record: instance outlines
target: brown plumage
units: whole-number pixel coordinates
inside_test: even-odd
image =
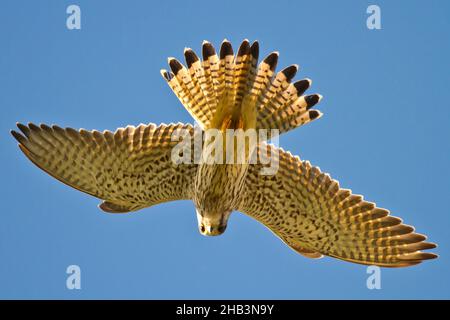
[[[203,154],[199,162],[193,162],[194,155],[189,155],[189,163],[173,162],[173,153],[179,141],[173,140],[174,134],[197,136],[202,133],[189,124],[143,125],[102,132],[31,124],[27,125],[17,124],[21,132],[11,131],[25,155],[42,170],[66,184],[103,200],[99,207],[106,212],[119,213],[131,212],[163,202],[184,199],[191,199],[196,206],[200,232],[205,235],[218,235],[224,232],[231,212],[238,210],[260,221],[297,252],[309,258],[318,258],[325,255],[356,263],[393,267],[402,267],[414,265],[437,256],[421,250],[436,248],[435,244],[427,242],[425,236],[415,233],[413,227],[403,224],[401,219],[389,215],[389,211],[381,208],[346,189],[341,189],[338,183],[309,163],[263,141],[249,145],[245,150],[244,162],[240,164],[209,163],[211,155]],[[162,70],[161,74],[184,106],[205,133],[209,129],[217,129],[223,135],[225,144],[231,141],[225,135],[226,129],[276,129],[283,133],[319,118],[323,114],[311,108],[320,102],[321,96],[317,94],[303,95],[311,87],[311,79],[293,81],[299,66],[293,65],[277,72],[278,52],[271,53],[258,64],[259,46],[257,42],[243,41],[235,55],[231,43],[224,39],[218,55],[209,41],[203,43],[201,60],[192,49],[185,49],[186,67],[174,58],[169,58],[170,71]],[[260,171],[268,165],[250,162],[251,155],[261,159],[271,153],[279,156],[275,158],[278,171],[271,175],[262,175]],[[195,150],[193,138],[188,145],[190,150]]]

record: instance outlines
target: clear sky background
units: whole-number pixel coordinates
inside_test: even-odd
[[[374,299],[393,298],[450,298],[450,208],[450,87],[449,1],[254,1],[5,1],[0,2],[0,124],[1,140],[0,298],[256,298],[279,299],[338,298]],[[318,108],[325,113],[323,118],[280,137],[280,145],[328,172],[344,186],[386,208],[438,244],[439,259],[406,269],[382,269],[382,290],[367,290],[367,267],[331,259],[309,260],[293,252],[261,224],[240,213],[233,213],[224,236],[209,238],[199,235],[193,203],[187,201],[167,203],[127,215],[107,215],[97,208],[98,200],[64,185],[35,167],[21,153],[9,133],[16,121],[42,123],[90,129],[113,129],[130,124],[193,121],[159,75],[159,69],[166,68],[168,55],[181,58],[185,45],[199,51],[202,40],[207,39],[217,46],[226,37],[237,47],[244,38],[259,39],[262,57],[274,49],[280,52],[279,68],[294,63],[301,65],[297,78],[313,78],[312,92],[319,92],[325,97]],[[71,4],[80,5],[82,15],[82,30],[67,30],[66,25],[66,7]],[[80,265],[82,274],[81,290],[66,290],[66,267],[73,264]],[[382,30],[370,30],[366,28],[367,8],[371,3],[381,6]]]

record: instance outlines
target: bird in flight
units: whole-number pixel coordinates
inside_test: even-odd
[[[223,40],[218,54],[210,42],[202,42],[202,60],[189,47],[184,50],[186,66],[174,58],[168,60],[170,70],[161,70],[161,74],[201,130],[190,124],[151,124],[119,128],[115,132],[66,128],[54,125],[16,124],[20,131],[11,131],[21,150],[33,163],[53,177],[74,188],[101,199],[100,209],[110,213],[129,213],[163,202],[186,199],[192,200],[195,205],[200,233],[209,236],[221,235],[225,230],[232,211],[239,211],[261,222],[291,248],[302,255],[311,258],[319,258],[324,255],[356,263],[389,267],[403,267],[415,265],[438,256],[422,250],[436,248],[435,244],[427,242],[425,236],[414,232],[414,227],[402,223],[401,219],[390,215],[388,211],[339,186],[338,182],[308,162],[263,140],[244,144],[244,148],[236,148],[225,133],[231,130],[252,130],[275,129],[281,134],[317,119],[323,114],[313,108],[322,98],[317,94],[303,95],[312,83],[308,78],[292,82],[298,68],[295,64],[276,73],[278,53],[272,52],[258,64],[259,43],[244,40],[235,55],[230,41]],[[173,137],[182,133],[195,137],[198,131],[202,137],[209,130],[215,130],[225,137],[221,143],[233,145],[233,150],[244,154],[242,162],[234,163],[208,161],[211,157],[218,158],[216,152],[203,152],[209,143],[202,141],[200,161],[174,162],[174,151],[181,143]],[[260,173],[268,164],[250,161],[255,154],[258,159],[275,154],[276,173],[268,174]],[[186,140],[189,144],[184,156],[191,160],[196,156],[189,153],[194,147],[194,139]]]

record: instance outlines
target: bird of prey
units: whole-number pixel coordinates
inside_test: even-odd
[[[179,144],[172,138],[175,133],[187,132],[195,136],[195,128],[190,124],[151,124],[119,128],[115,132],[65,128],[54,126],[17,123],[21,132],[11,131],[23,153],[38,167],[65,184],[103,200],[99,206],[104,211],[111,213],[125,213],[132,212],[163,202],[185,199],[192,200],[196,208],[200,233],[209,236],[221,235],[225,230],[231,212],[239,211],[261,222],[290,247],[301,255],[311,258],[319,258],[324,255],[356,263],[389,267],[403,267],[415,265],[438,256],[422,250],[436,248],[435,244],[427,242],[425,236],[414,232],[414,227],[402,223],[401,219],[391,216],[388,211],[339,186],[338,182],[308,162],[265,141],[249,144],[240,152],[245,152],[244,161],[240,163],[210,163],[206,161],[177,163],[173,161],[173,149]],[[202,42],[202,60],[189,47],[184,50],[186,66],[174,58],[168,60],[170,70],[161,70],[162,76],[201,129],[202,134],[212,128],[223,133],[230,129],[277,129],[281,134],[319,118],[323,114],[311,108],[322,99],[318,94],[304,95],[312,80],[306,79],[292,82],[298,68],[295,64],[276,73],[278,52],[272,52],[258,64],[259,46],[257,40],[251,44],[245,39],[235,55],[230,41],[223,40],[218,54],[210,42]],[[267,165],[260,162],[249,162],[250,155],[266,156],[276,150],[278,171],[274,174],[262,175],[261,170]]]

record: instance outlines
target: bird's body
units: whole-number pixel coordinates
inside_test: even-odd
[[[237,206],[241,197],[248,166],[244,164],[214,164],[212,165],[204,164],[199,166],[194,189],[193,200],[197,210],[200,232],[206,235],[219,235],[225,230],[229,216]]]
[[[225,231],[228,219],[232,211],[238,206],[245,187],[245,179],[249,168],[250,156],[256,147],[256,143],[251,143],[238,150],[234,136],[227,136],[225,132],[235,132],[235,130],[244,129],[244,122],[240,116],[237,122],[231,121],[227,117],[218,128],[222,141],[221,145],[223,149],[222,155],[218,156],[209,152],[202,152],[202,157],[198,169],[195,181],[193,198],[197,211],[200,232],[205,235],[220,235]],[[231,163],[227,163],[226,155],[226,150],[227,146],[231,146],[234,152],[234,156]],[[205,151],[208,141],[207,137],[202,150]],[[237,157],[243,153],[243,157],[240,162]],[[246,129],[254,129],[247,127]]]
[[[432,243],[425,242],[426,237],[414,232],[414,228],[403,224],[401,219],[389,215],[389,211],[380,208],[345,189],[318,168],[266,142],[273,134],[254,140],[245,136],[243,145],[236,144],[237,136],[228,136],[229,132],[248,133],[274,129],[281,134],[319,118],[321,112],[310,109],[320,101],[321,95],[302,95],[311,85],[309,78],[290,83],[298,69],[295,65],[274,73],[279,54],[271,53],[258,65],[259,48],[257,41],[251,45],[245,39],[235,56],[229,41],[224,41],[218,56],[210,43],[204,41],[201,61],[190,48],[185,50],[187,68],[173,58],[168,59],[171,71],[162,70],[161,74],[200,127],[200,135],[190,124],[152,124],[101,132],[66,128],[17,124],[22,133],[12,132],[26,156],[39,167],[57,179],[77,189],[102,199],[100,209],[112,213],[128,213],[163,202],[184,199],[192,200],[196,208],[200,232],[205,235],[218,235],[224,233],[230,214],[234,211],[240,211],[260,221],[297,252],[309,258],[317,258],[326,255],[352,262],[390,267],[401,267],[414,265],[437,256],[421,250],[437,247]],[[202,139],[200,157],[195,152],[196,136]],[[212,141],[223,148],[224,153],[211,152]],[[269,174],[261,172],[274,164],[277,169]],[[173,137],[183,137],[182,141],[186,143],[180,154],[180,141]],[[183,157],[183,161],[174,160],[174,154]],[[269,154],[271,163],[255,160],[266,159]],[[213,140],[210,131],[216,134]],[[229,150],[234,150],[229,159]]]

